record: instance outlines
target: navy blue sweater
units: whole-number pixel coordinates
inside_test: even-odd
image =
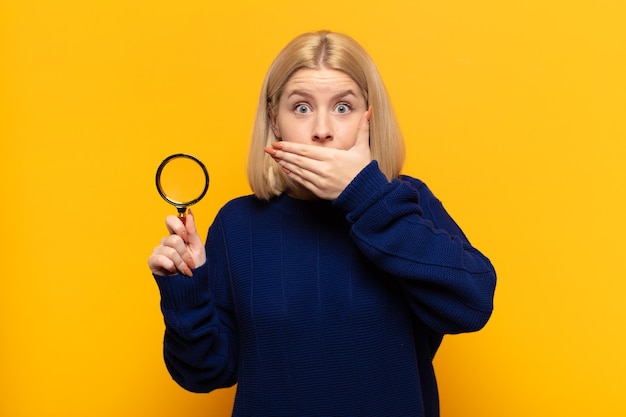
[[[335,201],[302,201],[283,195],[266,202],[251,196],[235,199],[223,207],[210,228],[206,244],[207,262],[196,270],[193,276],[155,277],[161,291],[161,306],[165,321],[164,358],[170,374],[182,387],[197,393],[237,384],[233,416],[439,416],[439,404],[432,360],[444,334],[475,331],[483,327],[491,315],[496,277],[490,261],[474,248],[423,182],[407,176],[388,183],[375,161],[366,167]]]

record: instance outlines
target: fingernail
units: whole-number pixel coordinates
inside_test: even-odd
[[[265,147],[264,150],[267,153],[272,156],[275,156],[276,154],[276,150],[270,147]]]
[[[283,142],[274,142],[271,144],[272,148],[277,149],[279,150],[283,148]]]
[[[185,262],[191,269],[195,269],[195,262],[194,262],[192,257],[189,257]]]
[[[288,175],[291,174],[291,171],[288,169],[284,167],[281,167],[284,172]]]
[[[184,274],[185,275],[192,278],[193,274],[190,268],[189,267],[185,267]]]

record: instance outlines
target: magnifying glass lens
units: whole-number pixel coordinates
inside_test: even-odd
[[[156,184],[159,194],[169,203],[173,205],[177,208],[179,216],[184,223],[187,208],[201,200],[207,192],[209,184],[209,177],[206,168],[202,162],[194,156],[186,154],[175,154],[168,157],[162,162],[157,170],[156,177]]]
[[[187,204],[202,194],[206,184],[205,174],[202,168],[197,162],[192,159],[186,158],[176,158],[170,160],[163,168],[160,174],[160,183],[162,191],[172,202],[180,204]]]

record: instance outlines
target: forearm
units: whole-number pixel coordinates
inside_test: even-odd
[[[371,262],[397,280],[402,288],[411,307],[420,320],[439,333],[457,333],[477,330],[484,326],[491,314],[496,277],[494,269],[488,259],[470,245],[462,232],[424,185],[420,193],[407,182],[396,180],[389,184],[375,164],[370,164],[353,182],[334,203],[348,210],[347,217],[351,224],[351,234],[356,244]]]
[[[161,307],[165,323],[164,348],[164,357],[167,368],[174,380],[185,389],[195,392],[208,392],[214,389],[232,385],[235,381],[236,355],[234,351],[232,330],[223,318],[227,315],[219,309],[208,284],[208,264],[195,270],[193,279],[183,275],[168,277],[155,276],[161,295]]]

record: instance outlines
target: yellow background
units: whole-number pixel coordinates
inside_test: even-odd
[[[408,156],[405,172],[427,181],[476,246],[491,258],[499,274],[494,317],[480,333],[447,337],[436,359],[444,417],[626,416],[626,284],[625,245],[626,177],[626,4],[623,0],[433,1],[298,1],[4,0],[0,5],[1,264],[0,281],[0,416],[229,416],[233,389],[200,395],[185,392],[171,381],[161,359],[162,324],[158,293],[145,261],[165,231],[162,219],[175,210],[159,198],[154,186],[154,173],[162,158],[175,152],[189,152],[203,159],[211,175],[211,189],[194,210],[203,235],[218,208],[231,198],[249,192],[244,173],[248,139],[262,78],[272,58],[287,41],[300,32],[326,28],[351,34],[370,51],[386,81],[407,140]]]

